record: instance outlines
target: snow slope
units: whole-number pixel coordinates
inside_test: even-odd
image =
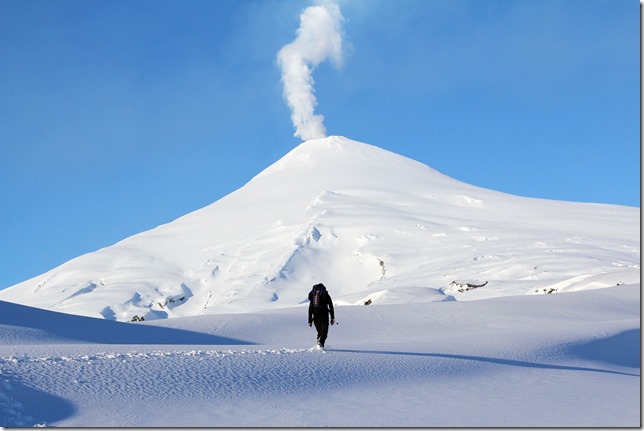
[[[220,314],[131,323],[88,318],[0,302],[0,426],[129,427],[337,426],[430,427],[641,427],[640,394],[640,285],[627,285],[554,295],[500,297],[476,301],[453,301],[336,307],[338,325],[331,327],[327,353],[308,351],[316,336],[306,323],[306,307],[300,306],[249,313]]]
[[[565,292],[640,283],[639,208],[551,201],[513,196],[468,185],[445,176],[427,166],[376,147],[337,136],[303,143],[241,188],[210,205],[174,221],[70,261],[42,275],[0,292],[0,299],[61,312],[122,321],[142,316],[147,320],[218,313],[241,313],[296,307],[304,301],[312,284],[325,282],[337,304],[361,304],[370,299],[375,304],[481,299],[503,296]]]

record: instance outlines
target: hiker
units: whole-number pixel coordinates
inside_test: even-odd
[[[331,318],[330,323],[332,326],[335,322],[334,317],[334,310],[332,300],[325,287],[322,283],[318,284],[314,285],[308,297],[310,302],[308,313],[308,319],[309,327],[311,327],[313,322],[317,331],[317,346],[323,349],[328,334],[329,322],[329,313]]]

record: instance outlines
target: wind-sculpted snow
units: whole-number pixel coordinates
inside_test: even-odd
[[[127,324],[55,313],[0,302],[0,317],[5,315],[0,332],[0,425],[9,427],[52,426],[75,427],[310,427],[314,426],[365,427],[638,427],[640,418],[639,284],[606,289],[551,295],[495,298],[482,301],[456,301],[336,307],[337,324],[331,327],[326,353],[314,350],[315,331],[306,324],[306,306],[247,314],[212,315]],[[102,331],[105,340],[114,340],[143,326],[159,330],[167,337],[166,343],[150,344],[105,344],[97,341],[78,343],[78,334],[66,338],[61,326],[75,326],[78,332]],[[189,344],[188,331],[223,340],[245,340],[253,345]],[[49,323],[48,331],[33,331],[20,316]]]
[[[255,399],[267,399],[306,395],[359,387],[369,388],[378,385],[397,382],[401,384],[434,374],[438,375],[456,371],[453,366],[447,368],[445,359],[391,352],[386,355],[364,351],[341,351],[325,353],[313,353],[306,349],[284,349],[157,351],[114,353],[105,352],[75,356],[0,357],[0,371],[5,375],[23,375],[21,383],[29,387],[56,388],[56,396],[62,399],[77,398],[88,401],[93,405],[104,404],[123,406],[130,404],[160,404],[208,402],[213,403]],[[20,421],[14,422],[8,417],[3,425],[21,425]],[[465,372],[469,365],[464,361],[458,368]],[[13,394],[10,388],[3,393],[8,400]],[[119,424],[121,419],[115,416],[110,423]],[[27,416],[22,425],[31,425]]]
[[[66,398],[80,396],[90,398],[105,390],[115,400],[134,401],[189,398],[200,399],[267,397],[341,388],[359,385],[368,385],[392,381],[406,381],[430,374],[441,374],[440,358],[428,361],[424,354],[412,355],[401,352],[387,352],[396,357],[394,361],[379,352],[342,350],[317,353],[306,349],[282,349],[158,351],[115,353],[104,352],[91,355],[72,356],[0,357],[4,369],[21,369],[21,374],[27,375],[26,384],[44,384],[48,387],[61,387],[60,395]],[[104,381],[110,381],[112,376],[124,376],[113,381],[109,388],[104,388]]]
[[[22,375],[20,384],[30,387],[56,388],[55,392],[58,399],[81,399],[91,406],[103,405],[120,406],[150,404],[157,405],[209,403],[215,406],[223,402],[227,403],[318,395],[385,387],[390,385],[405,386],[424,381],[443,387],[452,379],[475,379],[480,376],[498,373],[504,368],[519,368],[588,374],[612,374],[618,376],[638,378],[638,373],[608,370],[604,368],[540,362],[536,360],[471,355],[361,349],[338,349],[319,354],[305,349],[276,349],[238,350],[134,351],[123,353],[102,352],[77,356],[16,356],[0,357],[0,372],[5,376]],[[127,425],[126,421],[115,412],[110,424]],[[14,394],[10,387],[4,391],[4,397],[10,399]],[[177,423],[190,424],[190,420],[176,418]],[[20,422],[4,422],[8,425],[18,425]]]

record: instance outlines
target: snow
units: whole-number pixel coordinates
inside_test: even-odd
[[[333,289],[338,304],[361,304],[368,300],[381,305],[413,301],[477,300],[502,296],[543,294],[592,289],[640,282],[639,208],[621,206],[553,201],[513,196],[459,182],[413,160],[370,145],[336,136],[302,143],[240,189],[210,205],[167,224],[126,239],[114,245],[77,258],[32,279],[0,291],[2,300],[73,314],[123,321],[142,316],[147,320],[233,312],[245,313],[294,307],[305,301],[309,287],[321,281]],[[453,282],[486,285],[461,292]]]
[[[541,200],[509,195],[461,183],[413,160],[341,136],[304,142],[237,191],[198,211],[100,250],[72,260],[44,274],[0,292],[0,426],[127,427],[309,427],[316,426],[401,427],[641,427],[640,328],[640,216],[638,208]],[[312,350],[316,331],[307,325],[307,292],[317,282],[324,282],[334,300],[337,324],[331,327],[325,351]]]
[[[0,423],[4,426],[127,427],[340,426],[429,427],[640,426],[640,285],[623,286],[554,295],[500,297],[477,301],[456,301],[336,307],[337,324],[331,327],[326,352],[311,351],[316,333],[307,324],[305,306],[246,313],[221,314],[129,323],[82,317],[0,302]]]

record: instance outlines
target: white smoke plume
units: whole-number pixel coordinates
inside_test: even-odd
[[[314,113],[317,102],[314,92],[314,82],[312,74],[316,67],[325,60],[330,59],[336,67],[340,67],[343,61],[342,32],[341,26],[343,19],[339,6],[335,2],[329,0],[318,1],[316,5],[307,8],[302,12],[296,39],[292,42],[282,47],[278,53],[277,59],[282,71],[282,81],[284,85],[283,94],[291,110],[291,118],[296,131],[294,135],[306,140],[326,137],[326,130],[323,123],[324,117]]]

